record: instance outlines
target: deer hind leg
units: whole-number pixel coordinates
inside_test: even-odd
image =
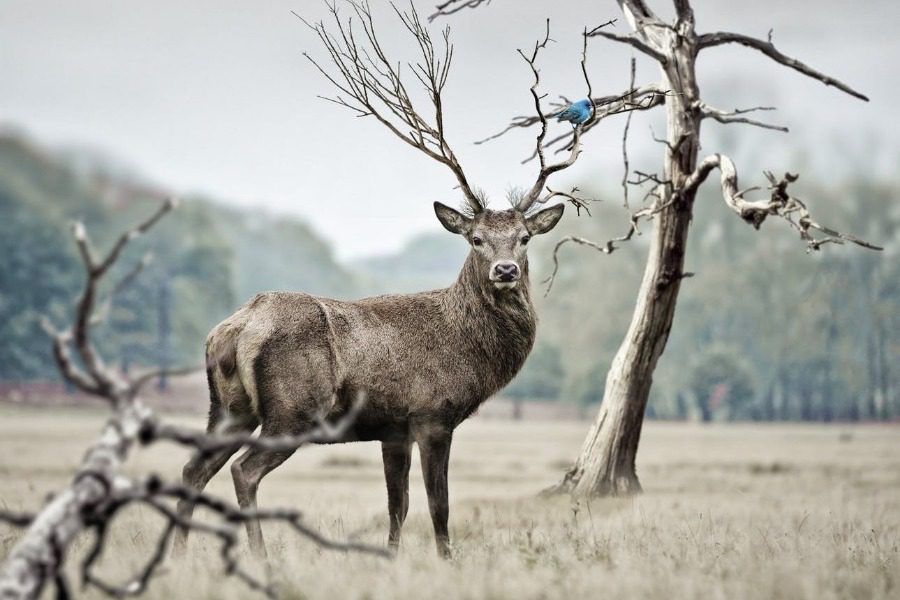
[[[401,441],[388,441],[382,442],[382,452],[388,499],[388,509],[390,522],[389,539],[388,544],[391,549],[396,551],[400,545],[401,529],[407,515],[409,504],[409,474],[411,459],[412,442],[408,440]]]
[[[259,484],[263,477],[281,464],[295,452],[295,450],[271,450],[253,446],[231,464],[231,470],[236,494],[239,505],[242,510],[255,510],[257,506],[257,493]],[[259,558],[265,558],[267,554],[260,523],[258,519],[250,519],[246,524],[250,548],[252,553]],[[261,435],[267,435],[264,430]]]
[[[248,410],[241,410],[250,406],[240,386],[234,386],[229,390],[227,386],[218,385],[218,389],[211,387],[212,402],[206,432],[227,434],[250,433],[260,424],[254,414]],[[238,444],[207,454],[195,453],[183,467],[182,484],[196,492],[202,492],[210,480],[242,446]],[[186,548],[189,530],[179,528],[176,532],[172,551],[177,555],[182,555]],[[180,500],[177,506],[178,515],[184,519],[190,519],[194,510],[194,503],[187,500]],[[224,397],[225,405],[236,409],[234,413],[222,409],[219,393]],[[210,386],[216,385],[210,375]]]
[[[449,507],[448,478],[448,470],[450,449],[453,432],[439,427],[429,427],[417,437],[430,513],[432,519],[438,555],[444,558],[449,558],[451,553],[448,529]]]

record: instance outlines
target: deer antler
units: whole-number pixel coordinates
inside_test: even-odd
[[[456,156],[446,140],[443,119],[442,91],[446,83],[453,54],[449,26],[442,30],[443,49],[437,49],[430,35],[411,2],[409,12],[402,12],[392,4],[392,8],[418,44],[422,59],[416,64],[406,64],[430,96],[435,118],[430,122],[414,106],[401,75],[401,63],[388,59],[377,37],[368,0],[347,0],[362,27],[364,38],[361,44],[356,37],[351,17],[342,22],[336,3],[325,0],[336,27],[331,33],[322,21],[311,23],[294,13],[317,34],[338,73],[330,73],[315,59],[304,53],[308,60],[344,95],[322,98],[348,108],[361,117],[373,116],[399,138],[450,169],[456,178],[468,206],[476,213],[483,211],[483,204],[471,187]]]
[[[552,192],[547,196],[540,198],[549,176],[574,164],[581,152],[581,135],[585,126],[590,124],[595,117],[596,108],[592,102],[591,117],[584,123],[575,125],[568,158],[560,162],[547,165],[544,152],[545,146],[544,142],[547,132],[547,118],[542,109],[541,102],[542,96],[537,91],[540,81],[539,71],[536,65],[538,54],[551,40],[549,36],[549,19],[547,19],[544,39],[536,42],[530,57],[520,50],[518,52],[528,64],[534,76],[534,82],[530,89],[534,102],[536,111],[541,127],[536,139],[536,149],[535,154],[538,158],[540,170],[535,183],[516,204],[516,208],[523,213],[528,210],[535,204],[542,204],[554,196]],[[586,31],[583,36],[584,41],[581,65],[587,87],[587,98],[591,98],[591,87],[586,68],[586,51],[588,35]]]

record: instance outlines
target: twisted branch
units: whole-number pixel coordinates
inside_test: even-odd
[[[849,242],[871,250],[883,250],[883,248],[851,235],[842,233],[813,220],[805,203],[787,193],[788,185],[796,181],[799,176],[787,173],[779,180],[771,173],[767,171],[766,176],[769,181],[770,198],[753,201],[747,200],[743,196],[751,190],[739,191],[736,167],[732,160],[723,154],[713,154],[703,159],[695,170],[685,181],[679,193],[686,194],[694,190],[702,184],[713,169],[718,168],[721,173],[721,185],[724,201],[741,219],[758,230],[768,216],[775,216],[783,219],[796,230],[807,246],[807,251],[814,251],[829,243],[841,244]],[[826,235],[821,238],[814,237],[815,230]]]

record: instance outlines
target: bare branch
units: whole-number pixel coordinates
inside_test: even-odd
[[[544,153],[544,142],[547,132],[547,119],[543,112],[541,105],[541,97],[537,91],[540,81],[540,76],[536,64],[539,51],[546,46],[549,40],[549,18],[546,22],[546,31],[543,41],[537,41],[529,59],[520,49],[518,52],[528,64],[532,71],[534,78],[534,82],[530,89],[534,101],[537,117],[541,125],[540,131],[536,139],[535,152],[539,162],[539,174],[534,184],[523,196],[516,206],[519,211],[525,212],[537,201],[549,178],[552,174],[565,169],[574,164],[581,152],[580,136],[585,125],[581,123],[575,125],[572,134],[572,142],[569,156],[565,160],[548,165]],[[587,54],[587,33],[583,36],[583,45],[581,66],[589,98],[591,93],[591,85],[586,66]],[[592,104],[591,110],[592,114],[587,123],[592,123],[596,109]]]
[[[594,118],[584,125],[583,134],[593,129],[602,120],[608,117],[637,110],[647,110],[655,107],[664,104],[667,92],[654,83],[637,88],[627,90],[619,94],[592,98],[594,109]],[[498,138],[511,130],[519,128],[527,128],[541,121],[538,116],[516,116],[507,127],[496,133],[474,143],[481,144]],[[560,144],[558,152],[570,148],[574,132],[566,132],[545,142],[544,147],[549,148]],[[552,117],[564,105],[553,105],[557,107],[550,113],[545,113],[544,117]],[[536,157],[536,152],[522,162],[527,162]]]
[[[799,72],[809,77],[820,81],[828,86],[832,86],[852,96],[865,101],[869,101],[868,97],[836,79],[813,69],[804,63],[780,52],[771,41],[771,35],[769,41],[765,41],[746,35],[728,32],[715,32],[698,36],[698,49],[704,49],[730,43],[736,43],[759,51],[775,61]]]
[[[164,369],[155,369],[139,374],[132,379],[130,385],[134,394],[140,392],[144,385],[160,377],[167,376],[183,376],[202,371],[204,367],[201,365],[190,366]]]
[[[147,372],[128,383],[106,368],[91,344],[90,324],[96,320],[93,310],[97,287],[118,258],[127,242],[156,223],[175,203],[169,201],[151,217],[119,238],[111,252],[98,263],[85,230],[80,224],[74,227],[75,240],[81,252],[87,274],[84,291],[76,306],[75,325],[58,332],[46,318],[42,324],[53,341],[56,360],[65,377],[85,392],[106,399],[114,410],[98,438],[88,448],[71,482],[50,500],[37,515],[0,511],[0,522],[27,529],[0,563],[0,589],[4,597],[37,598],[51,581],[60,599],[70,597],[65,565],[67,549],[81,532],[92,531],[95,537],[80,567],[84,584],[115,598],[140,595],[159,571],[174,531],[189,529],[217,536],[221,542],[221,555],[226,575],[238,577],[252,589],[274,596],[274,590],[241,567],[236,556],[238,524],[258,519],[282,522],[321,547],[341,551],[358,551],[387,557],[388,551],[352,541],[344,542],[329,539],[303,521],[300,512],[287,510],[241,510],[224,501],[180,486],[165,484],[155,475],[142,482],[133,482],[122,474],[125,459],[138,442],[148,443],[158,439],[169,439],[204,452],[232,444],[277,448],[294,448],[311,441],[336,441],[346,436],[362,405],[363,397],[349,407],[337,423],[321,422],[301,436],[255,439],[203,433],[162,425],[137,396],[141,386],[159,375],[159,371]],[[149,506],[166,520],[147,562],[123,584],[113,584],[95,574],[93,568],[101,558],[114,517],[124,508],[135,503]],[[183,517],[168,504],[175,499],[205,506],[220,522],[209,524]],[[129,282],[140,269],[133,269],[124,279]],[[70,355],[72,345],[80,355],[76,358]],[[174,374],[188,370],[177,369],[166,372]]]
[[[344,552],[359,552],[389,559],[392,555],[387,549],[356,542],[344,542],[333,540],[324,536],[304,522],[302,513],[296,510],[284,509],[241,509],[217,497],[197,492],[184,486],[178,485],[162,484],[157,495],[188,501],[212,511],[222,517],[227,523],[238,524],[253,520],[278,521],[288,525],[298,533],[314,542],[322,548]]]
[[[468,8],[476,8],[483,4],[490,4],[491,0],[446,0],[436,5],[434,13],[429,16],[429,21],[433,21],[442,16],[448,16]]]
[[[0,509],[0,522],[1,522],[14,527],[26,527],[30,525],[36,516],[30,513],[17,513]]]
[[[133,266],[113,287],[104,300],[99,303],[99,308],[96,309],[91,317],[90,323],[92,326],[100,324],[106,321],[111,310],[114,299],[123,290],[134,281],[152,260],[152,254],[148,253]]]
[[[166,214],[178,205],[178,200],[174,198],[170,198],[161,204],[157,211],[144,221],[121,235],[107,255],[104,258],[96,267],[95,277],[102,276],[106,271],[118,258],[122,251],[128,243],[143,234],[157,223]],[[76,240],[80,237],[76,233]]]
[[[351,541],[343,542],[328,538],[306,524],[300,511],[281,509],[267,510],[241,509],[217,497],[190,489],[186,486],[166,483],[155,474],[145,480],[119,493],[97,514],[88,521],[95,532],[94,541],[82,564],[81,570],[84,583],[95,587],[107,595],[115,597],[137,596],[144,592],[152,577],[157,574],[167,551],[171,537],[176,529],[190,530],[212,535],[220,539],[220,553],[226,575],[238,577],[253,590],[260,591],[270,597],[276,597],[274,589],[251,575],[241,567],[236,551],[238,541],[237,526],[252,520],[262,520],[282,522],[301,535],[323,548],[343,552],[360,552],[388,558],[391,554],[385,549]],[[93,567],[102,555],[108,530],[116,515],[125,507],[137,503],[150,507],[167,522],[158,538],[151,556],[142,568],[121,585],[112,584],[93,574]],[[216,518],[217,522],[200,522],[181,515],[166,503],[167,499],[184,501],[204,508]]]
[[[153,226],[167,213],[177,205],[177,200],[170,198],[161,204],[159,208],[144,221],[121,235],[106,256],[98,262],[94,257],[91,244],[83,225],[77,222],[73,226],[73,235],[83,259],[86,276],[84,287],[76,308],[75,324],[71,332],[71,337],[86,372],[82,378],[78,376],[65,346],[68,342],[68,334],[53,335],[54,341],[54,353],[64,375],[70,378],[72,383],[85,390],[112,399],[112,390],[124,384],[114,372],[106,368],[90,340],[90,326],[95,322],[94,305],[99,283],[110,267],[119,257],[127,244]]]
[[[113,515],[106,515],[104,520],[95,525],[95,536],[91,548],[82,564],[81,571],[82,579],[84,586],[93,586],[108,596],[119,598],[142,595],[145,591],[152,577],[156,575],[165,558],[172,535],[180,524],[170,519],[159,537],[152,555],[144,566],[124,584],[120,585],[111,584],[93,573],[92,567],[100,557],[105,546],[107,532]],[[146,504],[153,506],[152,500],[147,499]]]
[[[641,218],[651,218],[657,211],[651,207],[639,210],[631,215],[629,229],[624,235],[602,242],[597,242],[578,236],[567,236],[560,239],[554,247],[553,256],[553,268],[551,273],[542,283],[546,283],[545,296],[549,294],[553,286],[559,267],[559,251],[566,243],[574,243],[592,248],[605,254],[611,254],[618,249],[618,244],[629,241],[636,234],[641,235],[638,226]]]
[[[585,29],[583,35],[588,36],[592,35],[599,30],[608,26],[614,26],[618,19],[613,18],[597,26],[596,26],[589,30]]]
[[[52,325],[48,318],[44,317],[41,321],[42,328],[52,340],[54,358],[64,378],[81,390],[92,395],[101,395],[101,390],[97,382],[78,367],[72,357],[70,346],[72,335],[71,330],[57,331]]]
[[[694,105],[704,118],[712,118],[719,122],[726,124],[735,123],[740,123],[783,132],[790,132],[787,127],[767,123],[741,116],[747,113],[758,111],[770,111],[775,110],[775,107],[769,107],[761,106],[744,109],[736,109],[730,112],[712,107],[705,103],[698,101]]]
[[[651,191],[646,196],[655,196],[656,200],[653,205],[634,211],[629,217],[629,227],[627,232],[621,236],[610,239],[604,242],[598,242],[575,236],[568,236],[560,239],[554,247],[553,258],[553,269],[551,273],[542,283],[548,284],[545,290],[545,296],[550,293],[558,271],[559,265],[558,253],[563,246],[568,243],[574,243],[592,248],[605,254],[611,254],[619,248],[619,244],[630,241],[635,234],[642,235],[638,225],[642,219],[650,221],[658,214],[678,201],[680,195],[672,194],[663,202],[664,194]],[[658,187],[671,186],[669,182],[659,180],[653,176],[646,175],[647,180],[658,181]]]
[[[449,73],[453,53],[449,26],[442,31],[442,47],[438,49],[411,2],[409,12],[402,12],[392,5],[396,14],[418,46],[421,61],[406,65],[427,93],[432,105],[433,117],[430,121],[414,105],[406,86],[400,63],[388,57],[379,41],[369,4],[359,0],[347,0],[364,34],[357,39],[352,18],[342,19],[335,3],[327,4],[333,24],[329,28],[321,21],[312,23],[295,13],[298,18],[317,35],[335,72],[330,72],[316,59],[305,53],[306,57],[315,67],[342,95],[326,99],[351,110],[361,117],[372,116],[400,139],[432,159],[448,167],[455,177],[466,202],[474,213],[483,210],[482,203],[468,182],[461,165],[446,139],[442,95]]]
[[[583,197],[578,195],[579,189],[577,186],[573,186],[570,192],[555,191],[548,187],[546,188],[548,193],[535,202],[533,206],[540,206],[545,204],[554,198],[560,197],[571,203],[576,210],[578,217],[583,209],[588,216],[591,216],[589,207],[596,199]]]
[[[252,433],[240,434],[227,434],[211,433],[148,420],[143,423],[138,436],[143,445],[159,441],[169,441],[196,449],[200,454],[209,454],[226,448],[243,446],[276,451],[295,450],[300,447],[312,443],[334,442],[341,441],[366,403],[365,394],[360,393],[356,400],[346,413],[333,425],[321,418],[314,429],[300,434],[259,437],[254,437]]]
[[[721,173],[721,186],[725,203],[746,222],[758,229],[768,216],[776,216],[783,219],[798,232],[801,238],[807,245],[807,251],[819,250],[821,246],[830,243],[842,244],[847,241],[871,250],[882,250],[882,248],[853,236],[836,231],[813,220],[805,204],[787,193],[787,186],[796,180],[798,176],[787,173],[779,180],[770,173],[766,173],[771,185],[769,189],[771,194],[769,199],[749,201],[742,196],[750,190],[739,191],[736,168],[732,160],[727,156],[720,154],[714,154],[703,159],[694,172],[685,180],[684,184],[675,195],[688,193],[700,186],[714,168],[718,168]],[[816,238],[810,230],[825,234],[825,238]]]
[[[642,36],[635,33],[624,35],[616,34],[599,30],[588,35],[591,37],[602,37],[610,40],[629,45],[633,47],[642,53],[652,58],[661,64],[666,64],[668,60],[667,56],[649,44]]]

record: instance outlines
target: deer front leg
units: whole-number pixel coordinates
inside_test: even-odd
[[[449,456],[452,438],[452,431],[431,429],[417,440],[419,447],[424,479],[435,536],[438,554],[443,558],[449,558],[451,554],[448,530],[449,502],[448,495],[448,472]]]
[[[409,472],[411,461],[411,441],[404,440],[399,442],[382,442],[382,452],[388,499],[388,509],[390,521],[389,539],[388,544],[390,549],[396,551],[400,545],[401,529],[407,515],[409,503],[408,491],[409,487]]]

